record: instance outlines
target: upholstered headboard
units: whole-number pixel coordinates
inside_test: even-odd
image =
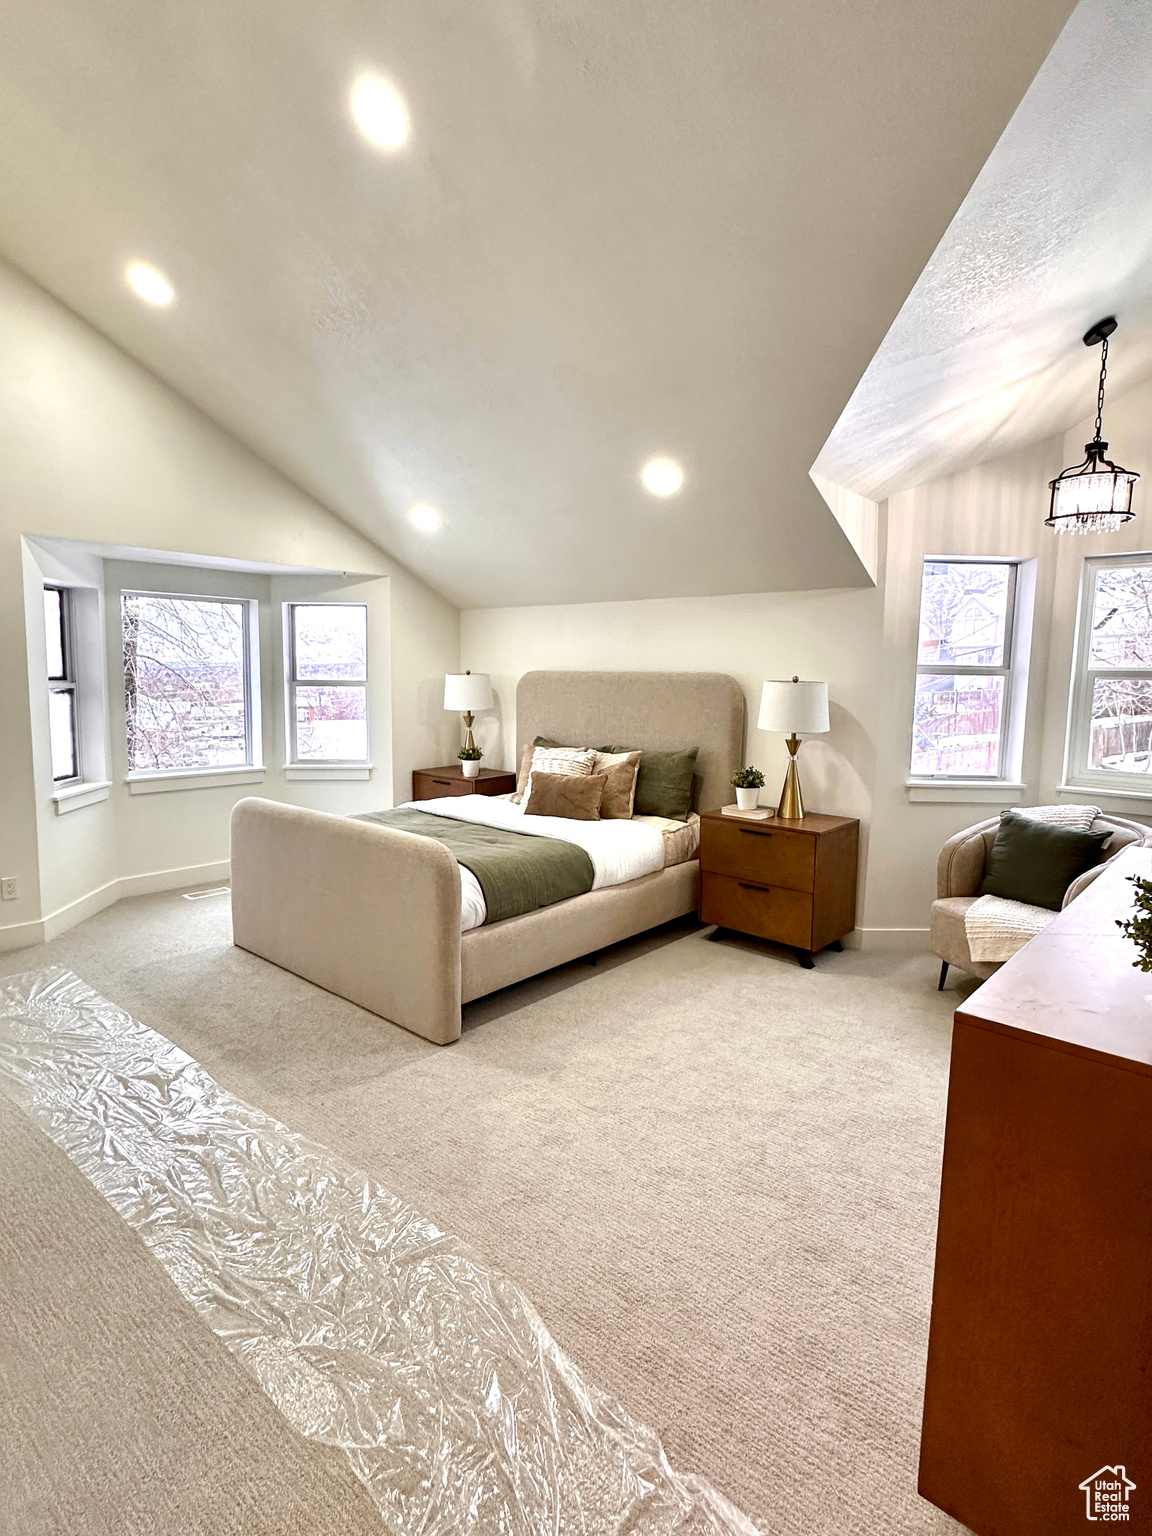
[[[608,744],[652,751],[699,747],[693,798],[694,809],[711,810],[733,799],[729,781],[744,759],[745,704],[742,690],[733,677],[718,673],[533,671],[520,677],[516,695],[517,763],[524,745],[540,735],[566,744],[596,746]]]

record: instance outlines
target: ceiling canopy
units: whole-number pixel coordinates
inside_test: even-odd
[[[316,6],[277,0],[50,0],[6,7],[0,22],[0,246],[12,260],[292,479],[460,605],[478,606],[859,585],[868,578],[807,472],[889,326],[1065,21],[1070,0],[780,0],[725,6],[694,1],[351,0]],[[685,477],[673,494],[650,494],[639,474],[652,457],[671,458]],[[132,261],[154,267],[176,292],[143,302],[124,277]],[[366,72],[395,94],[357,105],[374,143],[354,123],[349,93]]]

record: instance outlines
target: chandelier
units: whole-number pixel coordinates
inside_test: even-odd
[[[1107,442],[1102,440],[1102,419],[1109,338],[1117,327],[1116,318],[1110,317],[1097,323],[1082,338],[1086,346],[1101,345],[1101,360],[1094,440],[1085,445],[1086,458],[1080,464],[1065,470],[1050,483],[1051,497],[1050,512],[1044,523],[1058,533],[1101,533],[1114,531],[1134,517],[1131,507],[1132,487],[1139,478],[1138,473],[1123,469],[1106,458]]]

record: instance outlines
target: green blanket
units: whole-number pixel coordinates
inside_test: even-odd
[[[512,832],[417,811],[398,809],[363,814],[356,818],[438,840],[475,876],[485,896],[488,923],[514,917],[591,890],[594,878],[594,865],[584,849],[557,839]]]

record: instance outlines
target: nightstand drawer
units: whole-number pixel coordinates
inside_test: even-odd
[[[797,890],[739,880],[728,876],[704,873],[702,877],[700,912],[701,921],[755,935],[803,950],[810,950],[812,943],[812,896]]]
[[[763,828],[747,824],[726,824],[711,818],[702,827],[700,858],[702,871],[810,893],[814,889],[815,838],[805,833]]]
[[[417,772],[414,776],[414,799],[426,799],[473,794],[475,781],[467,780],[462,777],[440,777],[433,774]]]

